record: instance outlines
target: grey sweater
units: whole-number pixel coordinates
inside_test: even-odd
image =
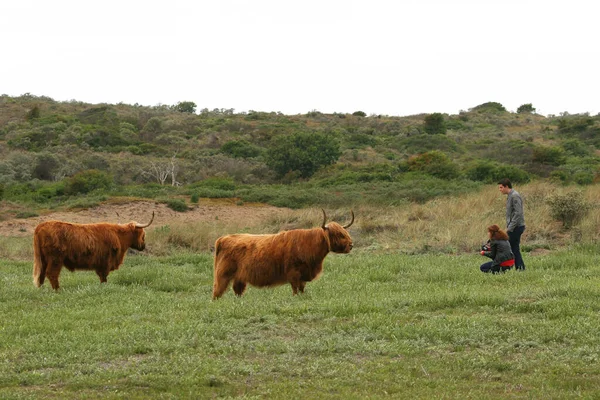
[[[523,201],[520,195],[516,190],[512,189],[507,197],[506,210],[506,215],[507,231],[512,232],[516,228],[525,225],[525,222],[523,208]]]
[[[484,255],[492,259],[493,261],[492,268],[497,267],[503,262],[515,258],[511,250],[510,243],[506,240],[491,240],[490,245],[490,251],[484,252]]]

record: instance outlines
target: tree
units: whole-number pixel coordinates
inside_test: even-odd
[[[150,168],[146,171],[142,171],[142,175],[155,179],[160,185],[164,185],[169,177],[171,177],[171,186],[179,186],[180,184],[176,179],[177,175],[179,171],[179,167],[176,161],[176,155],[173,155],[169,162],[150,162]]]
[[[180,112],[189,113],[195,113],[197,105],[194,102],[190,101],[184,101],[182,102],[178,102],[175,106],[174,104],[173,109]]]
[[[524,104],[518,107],[517,112],[518,113],[520,114],[525,113],[535,113],[536,109],[533,107],[531,103],[526,103],[528,104]]]
[[[366,113],[362,111],[356,111],[352,113],[353,116],[366,117]]]
[[[280,178],[291,172],[297,172],[301,178],[306,178],[311,177],[321,167],[335,163],[341,154],[338,142],[333,138],[320,133],[298,133],[288,136],[282,136],[276,137],[267,152],[266,159],[267,166],[276,172]]]
[[[440,113],[434,113],[429,115],[425,119],[424,130],[429,134],[445,134],[447,129],[444,119],[444,116]]]

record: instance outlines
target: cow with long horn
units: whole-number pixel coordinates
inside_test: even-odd
[[[43,283],[47,276],[53,289],[58,290],[59,286],[59,275],[63,265],[72,272],[76,270],[95,270],[102,283],[106,282],[108,274],[112,271],[120,268],[129,247],[141,251],[145,249],[145,229],[154,221],[154,211],[150,223],[142,224],[133,221],[126,224],[100,223],[88,224],[78,224],[59,221],[47,221],[39,224],[34,231],[33,245],[34,249],[33,282],[39,288]]]
[[[227,290],[229,283],[233,280],[233,290],[238,297],[243,294],[248,284],[257,287],[271,287],[287,283],[291,285],[293,294],[303,293],[306,283],[312,281],[322,273],[324,259],[329,252],[340,253],[349,253],[353,246],[352,240],[347,231],[354,221],[354,214],[351,210],[352,219],[345,227],[333,221],[326,225],[327,217],[323,209],[323,222],[320,228],[296,229],[273,234],[258,235],[246,234],[236,234],[224,236],[217,239],[215,245],[213,299],[219,298]]]

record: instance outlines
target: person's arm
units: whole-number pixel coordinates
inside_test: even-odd
[[[508,205],[510,212],[510,220],[506,230],[511,233],[517,226],[517,221],[522,220],[523,214],[522,199],[518,196],[512,196]]]
[[[495,242],[491,242],[490,247],[490,251],[485,251],[481,254],[493,260],[495,257],[497,249],[497,245]]]

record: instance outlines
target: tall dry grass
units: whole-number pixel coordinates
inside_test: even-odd
[[[358,247],[397,251],[409,254],[431,252],[457,253],[477,251],[482,242],[486,241],[486,227],[494,223],[505,228],[505,211],[506,197],[498,191],[497,185],[490,185],[483,188],[480,192],[452,197],[439,198],[424,204],[412,204],[407,207],[392,207],[387,209],[364,207],[357,211],[357,224],[355,238]],[[597,202],[600,197],[600,186],[596,185],[583,188],[565,187],[543,182],[513,187],[523,195],[525,207],[526,230],[522,238],[522,245],[525,250],[557,248],[580,242],[595,243],[600,237],[600,209]],[[569,230],[564,229],[561,222],[552,219],[547,200],[553,195],[566,193],[575,190],[583,190],[585,200],[593,206],[588,215],[580,224]]]
[[[505,228],[505,211],[506,197],[498,191],[497,185],[490,185],[475,193],[439,198],[426,203],[395,207],[382,207],[361,206],[355,209],[356,220],[350,230],[357,251],[390,251],[408,254],[438,252],[452,254],[478,251],[481,244],[486,240],[486,227],[495,223]],[[538,182],[514,187],[523,195],[525,206],[526,230],[522,238],[522,246],[525,251],[540,249],[554,249],[577,243],[596,243],[600,238],[600,208],[597,200],[600,196],[600,184],[583,188],[566,187],[545,182]],[[583,190],[585,200],[593,206],[588,215],[580,224],[569,230],[564,229],[561,222],[552,219],[547,200],[553,195],[566,193],[575,190]],[[321,210],[316,208],[292,210],[264,221],[244,231],[255,233],[271,233],[288,229],[318,227],[322,221]],[[334,220],[343,224],[349,221],[349,210],[345,209],[327,210],[329,220]],[[213,230],[213,236],[237,232],[236,226],[221,226]]]
[[[439,198],[426,203],[390,207],[360,206],[353,210],[356,216],[355,222],[349,230],[355,244],[355,251],[381,251],[408,254],[433,253],[457,254],[478,251],[480,246],[486,239],[486,227],[495,223],[505,228],[505,207],[506,197],[499,192],[496,185],[490,185],[475,193]],[[600,184],[581,188],[559,186],[544,181],[514,187],[523,195],[525,206],[526,230],[522,238],[522,247],[524,251],[551,250],[579,243],[597,243],[600,239]],[[319,227],[323,219],[321,210],[317,208],[285,211],[259,222],[240,220],[232,222],[212,221],[208,223],[191,222],[169,224],[149,230],[147,236],[147,254],[160,256],[181,252],[210,252],[218,236],[235,233],[275,233],[282,230]],[[561,222],[552,219],[547,201],[552,195],[563,194],[575,190],[582,190],[586,201],[592,206],[586,218],[569,230],[564,229]],[[12,238],[0,237],[0,257],[10,259],[31,259],[31,238]],[[346,224],[350,221],[350,208],[326,209],[328,220]]]

